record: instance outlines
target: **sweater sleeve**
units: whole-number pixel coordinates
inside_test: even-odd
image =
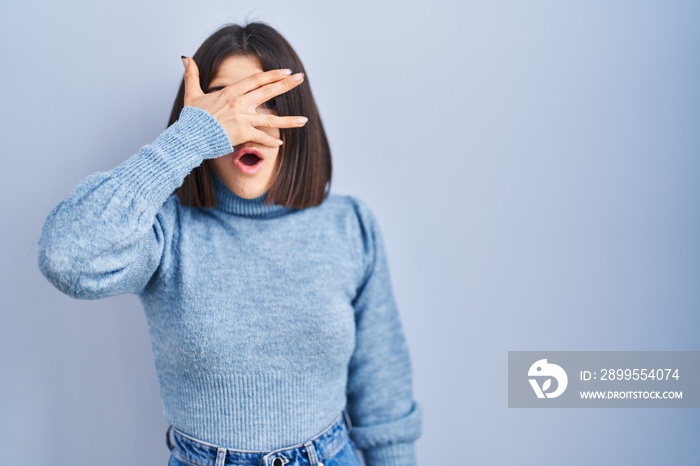
[[[412,396],[412,373],[408,350],[391,287],[388,265],[382,238],[377,222],[369,209],[362,203],[355,200],[362,232],[363,256],[365,275],[354,301],[356,328],[356,347],[349,366],[347,393],[348,403],[347,410],[352,423],[351,436],[357,447],[362,450],[366,466],[412,466],[416,464],[414,441],[421,436],[422,419],[420,407]]]
[[[172,192],[181,185],[186,175],[205,159],[217,157],[231,152],[231,144],[227,134],[214,117],[205,111],[194,107],[185,107],[176,122],[168,128],[152,143],[144,146],[134,155],[110,171],[92,174],[81,181],[69,196],[52,209],[45,222],[39,240],[39,268],[48,280],[63,293],[79,299],[96,299],[126,293],[141,293],[166,256],[177,220],[177,202]]]

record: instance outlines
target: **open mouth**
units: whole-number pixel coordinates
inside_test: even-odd
[[[240,171],[245,174],[254,174],[260,170],[264,161],[262,156],[257,149],[250,147],[245,147],[240,149],[238,153],[234,155],[234,164],[238,169]]]
[[[239,159],[242,164],[247,166],[251,166],[251,167],[257,164],[261,159],[261,158],[256,155],[252,153],[244,153]]]

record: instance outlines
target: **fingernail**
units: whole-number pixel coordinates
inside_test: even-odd
[[[305,124],[308,120],[308,118],[304,117],[297,117],[296,120],[297,123],[300,124]]]
[[[181,56],[182,61],[184,66],[187,67],[188,63],[188,61],[186,57],[185,56]]]
[[[284,142],[280,139],[277,139],[276,141],[278,145],[282,145],[283,143]]]
[[[293,72],[289,69],[282,69],[280,72],[281,75],[289,75]]]
[[[291,77],[292,81],[297,82],[301,81],[303,79],[304,73],[299,73],[295,74]]]

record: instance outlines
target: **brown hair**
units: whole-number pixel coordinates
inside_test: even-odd
[[[295,72],[305,72],[304,83],[274,98],[279,115],[300,115],[308,117],[308,122],[301,128],[280,128],[280,137],[283,141],[277,160],[266,202],[293,208],[302,208],[319,205],[326,197],[330,188],[332,167],[330,149],[302,62],[288,42],[272,27],[260,22],[253,22],[244,26],[232,24],[222,27],[205,40],[192,57],[199,67],[201,89],[208,90],[210,80],[215,76],[222,61],[230,55],[253,56],[260,61],[263,71],[274,69],[287,68]],[[216,203],[209,160],[205,160],[200,166],[192,170],[183,183],[175,192],[183,204],[201,207],[214,207]],[[176,97],[168,125],[172,125],[177,120],[184,105],[184,81]]]

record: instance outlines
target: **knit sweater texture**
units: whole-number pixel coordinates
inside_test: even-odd
[[[205,160],[232,152],[229,137],[214,117],[201,109],[185,106],[178,121],[116,168],[88,176],[48,214],[39,242],[39,267],[48,280],[62,292],[80,299],[96,299],[126,293],[138,294],[147,318],[165,416],[170,424],[188,435],[219,446],[243,450],[268,451],[305,442],[326,427],[346,407],[353,425],[350,435],[370,466],[411,466],[415,464],[414,442],[421,434],[421,408],[413,399],[409,354],[391,288],[385,251],[377,222],[366,204],[352,197],[331,194],[317,207],[294,209],[265,203],[265,197],[244,200],[232,192],[220,179],[213,175],[217,205],[211,209],[184,206],[173,193],[190,171]]]

